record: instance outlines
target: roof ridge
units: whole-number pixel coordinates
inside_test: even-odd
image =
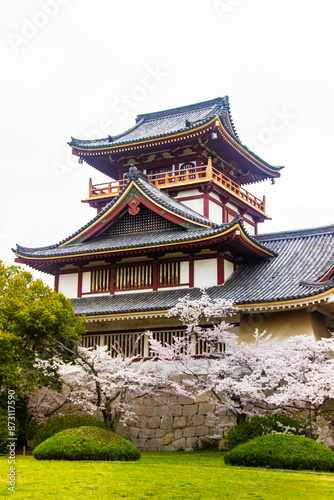
[[[302,229],[290,230],[279,232],[268,233],[260,234],[253,236],[258,240],[267,240],[284,239],[300,237],[309,237],[317,235],[328,234],[334,234],[334,224],[329,225]]]
[[[137,115],[136,119],[136,123],[142,119],[148,121],[159,118],[173,115],[178,114],[186,113],[190,111],[194,111],[216,105],[221,105],[219,106],[228,105],[228,96],[223,96],[225,97],[220,97],[206,101],[204,101],[197,103],[179,107],[169,109],[156,112],[153,112]]]

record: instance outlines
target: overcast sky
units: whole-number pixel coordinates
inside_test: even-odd
[[[91,167],[78,164],[67,144],[71,137],[92,139],[122,132],[133,125],[137,114],[172,108],[228,95],[235,126],[243,143],[271,164],[286,166],[274,186],[267,182],[247,187],[251,193],[267,197],[267,212],[272,219],[260,226],[260,233],[327,225],[333,223],[333,204],[332,200],[334,116],[333,28],[334,2],[330,0],[174,0],[163,2],[151,0],[0,0],[1,57],[0,102],[0,157],[1,179],[0,258],[10,265],[14,259],[10,249],[17,243],[31,247],[46,246],[57,242],[71,234],[94,216],[96,211],[81,202],[88,194],[88,180],[90,176],[95,184],[106,179]],[[52,284],[52,279],[43,273],[45,281]]]

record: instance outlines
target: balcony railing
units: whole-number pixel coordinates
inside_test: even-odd
[[[170,188],[185,185],[196,184],[206,182],[213,181],[229,193],[242,200],[253,207],[260,212],[265,213],[265,197],[261,200],[256,197],[247,191],[238,184],[216,169],[210,164],[183,170],[182,169],[153,174],[148,175],[150,182],[160,188]],[[112,181],[107,183],[95,184],[93,185],[91,179],[89,185],[89,198],[85,200],[90,201],[116,196],[126,184],[127,179],[117,181]]]

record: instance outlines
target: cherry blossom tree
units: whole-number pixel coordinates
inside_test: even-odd
[[[331,401],[334,397],[334,343],[333,336],[319,341],[306,336],[293,337],[284,343],[279,343],[265,332],[254,331],[253,343],[240,342],[228,321],[235,313],[232,302],[221,299],[212,300],[204,289],[201,298],[194,301],[185,296],[168,314],[169,318],[176,316],[185,326],[184,336],[174,336],[172,344],[162,343],[157,340],[152,332],[146,332],[153,357],[148,360],[140,360],[135,356],[136,348],[135,342],[132,356],[126,357],[118,346],[112,346],[112,352],[105,346],[87,349],[77,346],[75,353],[77,359],[69,363],[62,360],[40,361],[39,370],[53,371],[63,382],[63,399],[54,396],[50,406],[49,398],[39,395],[39,400],[32,398],[31,408],[36,416],[55,412],[69,400],[79,408],[91,414],[100,411],[107,426],[115,430],[119,422],[128,422],[135,417],[135,400],[147,396],[167,401],[169,395],[180,395],[192,398],[206,395],[212,407],[211,424],[222,431],[231,425],[222,418],[228,412],[234,414],[237,423],[249,416],[262,415],[269,413],[289,414],[304,419],[309,423],[310,433],[321,415],[332,410]],[[138,335],[136,342],[141,341]]]
[[[55,359],[51,362],[39,361],[39,369],[45,368],[49,373],[51,367],[63,383],[63,391],[61,395],[56,395],[51,391],[42,397],[38,391],[31,395],[30,402],[30,409],[34,414],[35,420],[43,420],[47,413],[54,413],[63,408],[66,403],[71,403],[84,412],[95,415],[100,411],[107,427],[115,432],[119,422],[128,422],[136,418],[132,405],[139,397],[150,396],[156,398],[168,395],[183,395],[187,394],[180,384],[173,380],[171,367],[167,370],[159,360],[140,360],[134,355],[126,358],[118,346],[112,347],[117,351],[117,355],[113,357],[113,351],[108,351],[108,346],[97,346],[93,348],[84,348],[77,345],[75,362],[67,363]],[[133,353],[140,338],[137,337],[133,350]],[[54,407],[50,412],[50,404]]]
[[[310,434],[319,416],[332,410],[331,401],[334,397],[334,341],[333,336],[319,341],[307,336],[296,336],[283,343],[279,343],[265,332],[254,331],[253,343],[239,342],[226,319],[234,314],[233,303],[220,299],[212,301],[204,289],[201,299],[193,301],[186,296],[169,312],[169,316],[177,316],[186,328],[184,338],[174,338],[172,345],[163,344],[155,339],[152,333],[148,333],[151,350],[161,360],[183,375],[182,382],[193,395],[208,394],[212,405],[212,423],[223,429],[228,426],[221,417],[227,411],[231,412],[239,422],[250,416],[272,413],[289,414],[306,420],[309,424]],[[200,352],[199,346],[204,347],[200,359],[196,359],[196,353]]]

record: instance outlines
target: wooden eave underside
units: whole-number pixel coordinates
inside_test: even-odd
[[[267,259],[275,255],[269,251],[259,247],[252,241],[246,235],[239,224],[235,224],[233,227],[222,233],[196,240],[166,243],[156,245],[133,248],[125,248],[114,250],[105,250],[97,252],[85,253],[72,254],[59,256],[43,257],[29,257],[14,253],[17,257],[16,261],[27,265],[43,272],[52,273],[56,271],[60,264],[72,263],[76,263],[80,266],[84,262],[96,260],[109,260],[113,262],[121,258],[125,255],[128,257],[149,254],[154,256],[159,253],[164,253],[180,251],[188,251],[195,254],[194,250],[200,251],[202,249],[216,247],[224,244],[224,250],[232,250],[235,255],[247,258],[263,258]]]
[[[106,146],[99,148],[88,148],[72,147],[73,154],[81,157],[88,163],[108,175],[108,171],[111,167],[109,155],[118,155],[126,153],[135,154],[141,150],[146,150],[150,152],[162,146],[168,146],[193,139],[198,139],[202,136],[215,130],[223,142],[228,144],[238,157],[242,157],[246,162],[261,171],[253,174],[261,177],[257,180],[276,177],[280,177],[280,173],[266,165],[262,162],[246,149],[226,131],[218,115],[207,123],[188,131],[168,135],[158,138],[138,141],[122,145]],[[103,157],[103,163],[107,161],[107,168],[102,168],[101,163]]]

